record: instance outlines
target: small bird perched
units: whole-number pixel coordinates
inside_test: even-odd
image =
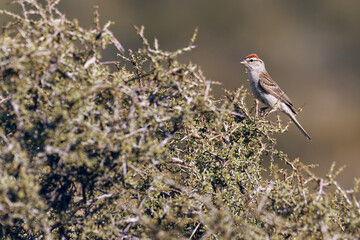
[[[294,106],[289,98],[272,79],[266,70],[264,62],[255,54],[251,54],[246,57],[240,63],[244,65],[248,71],[248,73],[252,91],[255,97],[268,106],[272,108],[275,107],[279,109],[291,118],[291,119],[307,139],[312,140],[308,134],[296,119],[297,110]]]

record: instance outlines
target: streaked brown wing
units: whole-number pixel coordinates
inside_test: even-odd
[[[296,109],[289,98],[284,91],[282,91],[280,87],[275,83],[267,72],[260,74],[260,78],[259,83],[262,88],[267,92],[272,95],[284,102],[285,104],[289,106],[291,110],[295,113],[298,111]]]

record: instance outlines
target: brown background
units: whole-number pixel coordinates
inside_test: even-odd
[[[332,163],[336,161],[338,167],[343,165],[347,166],[338,178],[345,187],[352,187],[354,178],[360,177],[360,111],[359,107],[360,97],[360,25],[360,1],[356,0],[341,1],[337,0],[306,0],[298,1],[276,0],[272,1],[262,0],[232,0],[214,1],[206,0],[127,0],[62,0],[59,7],[70,19],[77,18],[81,26],[88,27],[93,23],[93,5],[99,5],[102,23],[111,20],[115,22],[111,29],[126,49],[137,49],[141,44],[131,24],[145,25],[148,38],[158,37],[162,49],[172,50],[185,46],[191,37],[195,27],[199,26],[198,47],[184,58],[184,62],[190,60],[200,65],[208,79],[224,83],[213,89],[216,97],[222,96],[225,89],[235,90],[243,84],[248,88],[247,76],[239,63],[247,54],[256,52],[265,62],[268,70],[273,78],[290,97],[296,106],[300,107],[306,104],[298,119],[313,138],[313,142],[308,142],[292,124],[289,132],[279,137],[278,148],[289,154],[291,158],[300,157],[302,161],[308,164],[321,164],[314,171],[322,177],[326,175]],[[119,60],[113,47],[106,50],[105,60]],[[6,5],[7,0],[0,0],[0,8],[14,9],[14,7]],[[7,19],[0,15],[0,25]],[[288,119],[281,114],[283,121]]]

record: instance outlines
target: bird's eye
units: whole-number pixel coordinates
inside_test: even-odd
[[[251,59],[248,61],[252,62],[255,60]]]

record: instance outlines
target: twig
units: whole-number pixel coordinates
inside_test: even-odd
[[[345,191],[342,189],[341,188],[338,184],[337,181],[333,181],[333,183],[335,186],[343,196],[349,205],[352,206],[352,204],[347,195]]]
[[[201,223],[199,222],[194,230],[189,238],[189,240],[192,239],[192,238],[196,232],[199,227]]]
[[[271,183],[270,184],[267,188],[265,194],[262,198],[258,206],[257,211],[259,213],[261,213],[263,207],[264,207],[267,197],[268,199],[269,194],[272,189],[274,185],[275,184]]]
[[[153,74],[154,70],[151,70],[151,71],[142,75],[137,76],[130,79],[126,81],[126,83],[132,81],[143,78],[144,77],[151,76],[149,75]]]

